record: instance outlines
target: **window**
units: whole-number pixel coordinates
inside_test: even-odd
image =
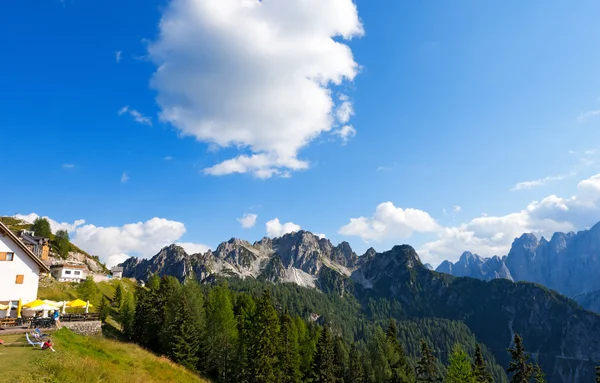
[[[66,275],[70,275],[71,274],[71,270],[65,270],[64,273]]]
[[[24,275],[17,275],[16,278],[16,284],[23,284],[24,280]]]
[[[79,271],[74,271],[74,275],[79,275],[82,273]]]
[[[12,252],[0,252],[0,261],[13,261],[14,257],[14,253]]]

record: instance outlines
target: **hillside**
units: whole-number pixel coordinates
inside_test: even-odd
[[[52,335],[57,352],[43,351],[27,346],[25,337],[21,335],[4,336],[5,345],[0,347],[0,369],[4,382],[50,382],[73,383],[111,382],[118,383],[124,382],[135,383],[158,382],[208,382],[163,357],[158,357],[133,344],[114,341],[99,337],[86,337],[75,334],[63,328]]]
[[[53,245],[54,235],[53,233],[49,238],[51,242],[50,253],[50,260],[54,263],[62,263],[66,261],[85,264],[92,273],[106,273],[109,271],[97,256],[91,255],[81,249],[71,242],[69,242],[69,256],[65,259],[61,258],[57,253]],[[33,224],[13,217],[4,217],[0,217],[0,221],[4,223],[9,229],[16,233],[17,233],[23,230],[30,230]]]

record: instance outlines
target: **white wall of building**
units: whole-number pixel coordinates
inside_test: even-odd
[[[88,273],[84,270],[76,268],[62,267],[64,268],[51,268],[51,275],[60,282],[80,282],[86,279]]]
[[[0,252],[11,252],[15,254],[12,261],[0,261],[0,301],[17,301],[21,299],[26,303],[37,299],[37,295],[39,280],[39,265],[32,259],[16,244],[7,236],[0,235]],[[24,275],[23,284],[16,284],[16,279],[17,275]]]

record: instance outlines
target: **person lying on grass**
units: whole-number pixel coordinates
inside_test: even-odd
[[[42,350],[50,349],[51,350],[54,352],[56,352],[53,348],[52,346],[53,344],[51,339],[47,339],[43,344],[42,346]]]

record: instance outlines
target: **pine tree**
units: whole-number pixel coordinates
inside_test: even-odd
[[[396,323],[394,320],[390,320],[386,336],[386,338],[388,345],[386,352],[389,367],[391,371],[391,375],[387,380],[388,383],[406,383],[414,381],[414,374],[406,358],[403,347],[398,338],[398,332]]]
[[[35,235],[36,236],[40,237],[49,238],[51,237],[52,233],[49,221],[45,218],[38,217],[34,221],[33,225],[31,227],[31,231],[33,231]]]
[[[119,316],[122,327],[123,333],[128,339],[132,339],[133,335],[135,312],[135,303],[133,293],[127,292],[124,296],[122,305],[120,306]]]
[[[251,342],[252,319],[256,309],[256,304],[250,295],[243,293],[239,295],[238,294],[234,308],[234,313],[236,317],[238,336],[235,367],[236,367],[235,375],[236,377],[235,381],[239,383],[248,383],[250,380],[251,369],[250,368],[249,347]]]
[[[233,381],[234,375],[233,367],[238,334],[237,324],[234,313],[229,289],[225,286],[217,286],[210,291],[206,305],[206,318],[205,337],[203,343],[203,348],[205,360],[205,368],[208,374],[217,378],[218,382],[226,382]]]
[[[105,322],[108,317],[110,308],[109,303],[105,296],[102,296],[102,297],[99,308],[98,309],[100,316],[100,321]]]
[[[597,366],[596,369],[596,383],[600,383],[600,366]]]
[[[328,324],[326,324],[322,329],[317,345],[317,349],[313,364],[313,378],[312,382],[325,383],[336,383],[334,367],[334,348],[331,330]]]
[[[461,345],[457,343],[453,348],[452,353],[449,358],[449,363],[447,371],[445,383],[475,383],[475,381],[471,365],[471,360],[466,352]]]
[[[117,306],[115,307],[120,307],[122,303],[123,297],[123,291],[122,284],[119,282],[115,290],[115,292],[113,298],[113,304]]]
[[[522,339],[519,334],[515,334],[514,339],[514,347],[507,350],[511,355],[512,360],[507,370],[509,374],[513,374],[510,381],[512,383],[529,383],[533,379],[539,383],[544,382],[545,380],[543,372],[539,366],[529,363],[529,356],[526,354]]]
[[[364,383],[365,381],[363,359],[362,361],[362,356],[356,345],[357,344],[352,343],[349,355],[349,364],[345,380],[345,383]]]
[[[196,282],[192,281],[188,281],[182,287],[179,294],[172,296],[172,298],[178,298],[177,302],[173,302],[172,307],[177,307],[177,311],[166,317],[165,324],[170,330],[171,337],[168,344],[169,356],[176,362],[191,370],[196,370],[198,366],[204,320],[202,296]]]
[[[281,319],[281,334],[280,355],[281,377],[280,381],[283,383],[298,383],[301,381],[299,348],[298,339],[298,335],[293,323],[292,319],[286,309]]]
[[[475,380],[475,382],[480,383],[493,383],[493,379],[487,368],[487,366],[483,356],[481,348],[477,343],[476,348],[474,361],[472,367],[473,373]]]
[[[250,373],[251,378],[250,383],[276,383],[279,375],[278,368],[278,360],[277,355],[279,348],[278,344],[279,340],[279,321],[277,313],[272,303],[269,290],[265,290],[262,296],[258,301],[255,315],[253,319],[252,338],[249,350],[249,356],[251,368]]]
[[[438,382],[442,381],[437,370],[436,363],[436,358],[434,357],[432,352],[427,344],[424,340],[421,340],[421,357],[417,364],[416,371],[417,375],[415,380],[419,383],[431,383]]]
[[[348,351],[346,345],[344,341],[341,337],[336,337],[334,340],[334,374],[336,383],[344,383],[344,377],[346,373],[348,366]]]
[[[99,299],[100,291],[93,279],[94,278],[90,275],[82,282],[78,285],[77,290],[79,295],[82,300],[96,302],[98,297]]]

